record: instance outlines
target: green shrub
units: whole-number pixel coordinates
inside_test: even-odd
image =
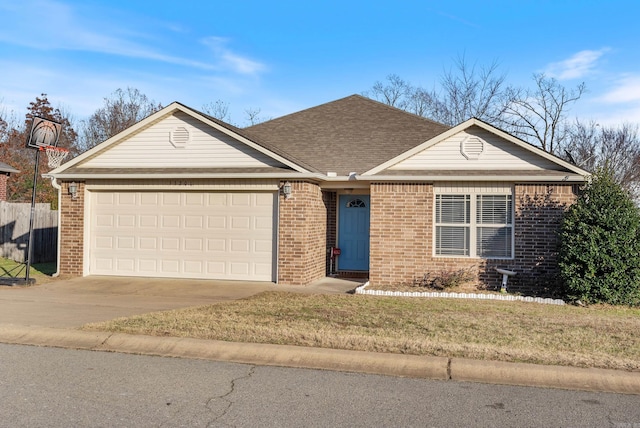
[[[613,179],[611,174],[606,171],[600,171],[592,177],[575,204],[570,207],[564,216],[560,234],[559,265],[565,294],[569,299],[580,300],[585,303],[601,303],[636,305],[640,305],[640,213],[629,196]]]

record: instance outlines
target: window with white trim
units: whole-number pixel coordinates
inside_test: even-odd
[[[466,257],[495,258],[500,259],[513,257],[513,203],[511,194],[484,194],[471,191],[466,194],[436,194],[435,201],[435,232],[434,253],[438,256],[459,256]]]

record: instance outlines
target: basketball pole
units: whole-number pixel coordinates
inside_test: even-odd
[[[32,258],[33,248],[32,242],[33,238],[33,233],[35,213],[36,200],[37,180],[39,168],[39,162],[40,150],[37,148],[35,156],[35,163],[33,183],[32,196],[30,215],[29,232],[28,238],[26,270],[25,281],[28,285],[30,281],[30,270]]]

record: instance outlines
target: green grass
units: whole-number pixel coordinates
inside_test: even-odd
[[[533,303],[426,298],[405,298],[353,295],[308,295],[280,292],[267,292],[247,299],[194,308],[154,313],[85,326],[86,329],[149,335],[187,337],[241,342],[268,343],[421,355],[443,356],[546,364],[640,370],[640,309],[602,306],[586,307],[545,305]]]
[[[26,265],[15,261],[3,258],[0,258],[0,277],[19,278],[24,278],[26,274]],[[56,270],[56,262],[49,262],[47,263],[39,263],[31,265],[30,273],[30,277],[35,279],[39,283],[50,281],[52,276]]]

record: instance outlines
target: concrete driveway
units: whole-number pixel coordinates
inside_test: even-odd
[[[264,291],[277,290],[307,293],[345,293],[361,284],[357,282],[327,278],[306,287],[298,286],[286,286],[263,282],[197,280],[91,276],[82,278],[58,279],[44,284],[27,287],[7,286],[0,286],[0,324],[10,324],[26,326],[38,326],[62,328],[79,327],[86,323],[104,321],[115,318],[157,311],[209,304],[224,301],[246,298]]]

